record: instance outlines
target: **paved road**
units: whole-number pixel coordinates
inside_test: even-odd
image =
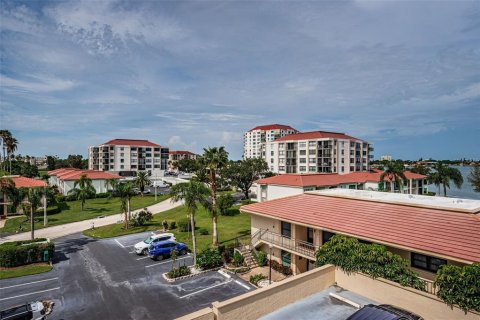
[[[168,284],[161,275],[171,269],[172,260],[154,261],[147,257],[136,255],[132,249],[133,244],[147,237],[149,232],[110,239],[96,240],[77,234],[57,239],[54,269],[50,272],[42,274],[13,279],[0,280],[0,309],[39,299],[49,299],[55,302],[54,312],[48,320],[73,319],[172,319],[205,307],[210,306],[212,302],[225,300],[254,289],[249,284],[236,277],[228,278],[217,272],[211,272],[191,278]],[[190,255],[180,257],[178,263],[189,265],[193,262]]]
[[[35,231],[35,238],[48,238],[53,239],[76,233],[91,228],[93,222],[96,227],[117,223],[119,221],[123,221],[124,217],[123,213],[107,216],[103,218],[97,218],[51,227],[40,229]],[[148,210],[155,214],[163,212],[179,206],[182,202],[175,202],[173,203],[168,199],[148,207]],[[0,243],[10,241],[29,240],[31,236],[29,231],[0,238]],[[133,214],[144,209],[139,209],[132,211]]]

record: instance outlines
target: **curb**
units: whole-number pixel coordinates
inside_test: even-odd
[[[215,268],[206,270],[203,270],[199,272],[190,274],[188,275],[175,278],[169,278],[167,277],[167,273],[163,273],[162,276],[166,281],[170,283],[181,280],[197,276],[208,272],[217,271],[221,269],[221,267],[219,267]]]

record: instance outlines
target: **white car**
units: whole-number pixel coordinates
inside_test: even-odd
[[[154,243],[169,240],[176,241],[174,234],[170,233],[164,233],[156,234],[152,233],[152,235],[146,239],[134,245],[135,252],[139,255],[145,255],[147,252],[148,247]]]

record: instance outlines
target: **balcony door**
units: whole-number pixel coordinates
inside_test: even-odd
[[[313,229],[308,227],[307,228],[307,236],[306,241],[309,243],[313,244],[314,242]]]
[[[286,222],[282,221],[281,222],[281,235],[287,237],[291,238],[291,223]]]

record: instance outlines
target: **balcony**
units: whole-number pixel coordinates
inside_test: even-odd
[[[295,254],[301,255],[309,259],[315,259],[315,253],[318,248],[311,243],[304,241],[295,239],[276,233],[261,228],[254,238],[252,235],[252,244],[255,245],[255,242],[263,242],[291,252]]]

